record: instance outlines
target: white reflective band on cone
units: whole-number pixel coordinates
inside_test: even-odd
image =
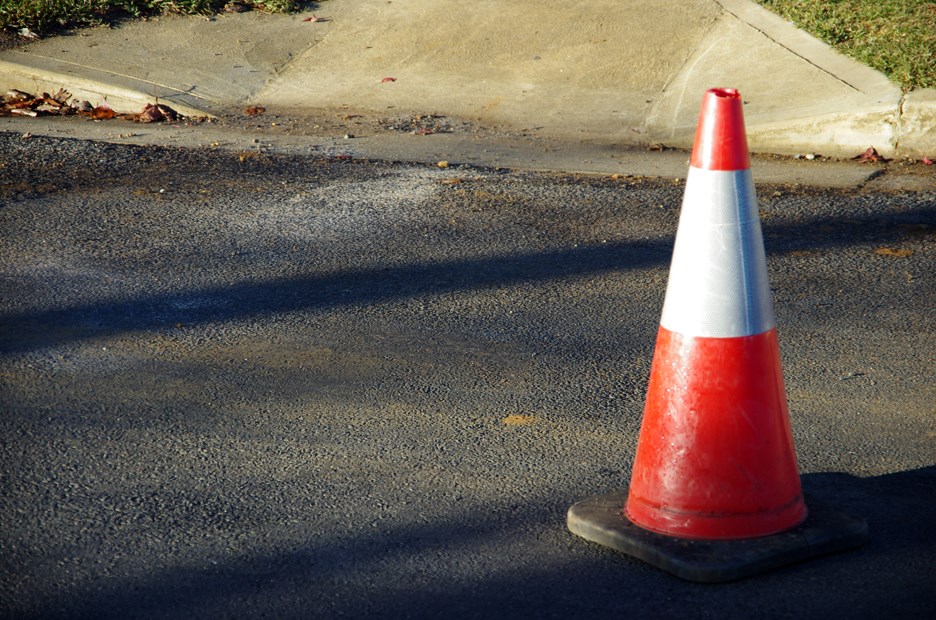
[[[775,322],[767,274],[765,253],[750,169],[734,171],[716,171],[690,167],[679,221],[661,321],[662,327],[680,334],[699,337],[739,337],[760,334],[774,327]]]

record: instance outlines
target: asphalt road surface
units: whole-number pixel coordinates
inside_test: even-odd
[[[568,533],[564,512],[579,499],[623,488],[628,483],[683,186],[673,180],[571,176],[224,151],[134,147],[0,133],[0,616],[14,618],[358,617],[919,618],[936,616],[936,374],[934,325],[936,192],[891,194],[757,186],[794,432],[804,490],[869,521],[871,540],[864,547],[725,585],[691,584]]]

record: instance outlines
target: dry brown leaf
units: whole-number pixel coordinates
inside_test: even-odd
[[[857,160],[861,162],[885,162],[889,161],[889,160],[879,155],[872,145],[865,151],[859,155],[852,158],[853,160]]]
[[[8,104],[8,107],[12,109],[31,109],[36,107],[42,103],[42,99],[30,98],[30,99],[18,101],[13,103]]]
[[[263,153],[259,151],[242,151],[238,153],[238,158],[240,162],[244,162],[248,160],[252,160],[254,159],[261,160],[263,157]]]
[[[887,247],[880,247],[875,250],[875,254],[882,256],[907,257],[912,255],[912,251],[908,249],[901,248],[895,249]]]
[[[50,95],[46,93],[42,94],[47,103],[53,103],[61,107],[67,106],[67,101],[71,98],[71,94],[60,87],[54,94]]]
[[[91,111],[90,116],[92,119],[97,120],[111,119],[115,117],[116,113],[106,103],[100,105],[96,107]]]
[[[171,108],[163,104],[147,104],[139,114],[132,115],[128,118],[137,122],[146,123],[169,121],[174,121],[179,119],[179,114]]]
[[[266,108],[262,106],[250,106],[246,108],[245,113],[248,116],[257,116],[263,114],[266,110]]]
[[[3,99],[5,103],[11,103],[24,101],[33,99],[33,96],[31,94],[15,89],[11,89],[6,92]]]

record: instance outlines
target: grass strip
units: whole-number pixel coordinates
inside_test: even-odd
[[[936,88],[936,0],[755,0],[761,4],[848,56],[881,72],[907,91],[917,88]]]

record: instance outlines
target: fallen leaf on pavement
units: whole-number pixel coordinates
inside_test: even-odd
[[[514,415],[509,415],[502,419],[502,423],[507,426],[517,426],[530,425],[535,421],[535,417],[531,415],[513,414]]]
[[[444,169],[449,167],[449,162],[444,160],[436,162],[437,167]]]
[[[912,255],[912,251],[908,249],[896,249],[885,247],[880,247],[875,250],[875,254],[882,256],[907,257]]]
[[[381,83],[394,82],[398,80],[394,77],[384,77],[381,81]]]
[[[143,110],[135,116],[131,116],[131,120],[135,120],[136,122],[147,123],[166,121],[173,121],[178,120],[179,116],[172,108],[162,104],[147,104]]]
[[[71,96],[71,94],[61,88],[50,96],[52,100],[62,106],[66,105]],[[49,98],[49,96],[44,94],[44,97]]]
[[[245,109],[245,114],[249,116],[257,116],[264,113],[266,111],[265,107],[261,106],[250,106]]]
[[[93,120],[113,119],[117,115],[111,107],[105,103],[103,103],[96,107],[91,111],[90,116]]]
[[[29,94],[19,90],[11,89],[4,95],[3,101],[5,104],[8,103],[20,102],[33,99],[33,96]]]
[[[933,165],[933,160],[929,159],[929,158],[924,156],[921,161],[924,165]]]
[[[868,149],[859,155],[852,158],[853,160],[857,160],[861,162],[887,162],[888,160],[878,154],[874,147],[869,147]]]
[[[320,22],[326,22],[331,20],[325,17],[318,17],[313,14],[313,15],[302,20],[304,22],[309,22],[313,23]]]
[[[31,98],[27,100],[16,101],[7,105],[12,109],[30,109],[39,105],[43,100],[40,98]]]

